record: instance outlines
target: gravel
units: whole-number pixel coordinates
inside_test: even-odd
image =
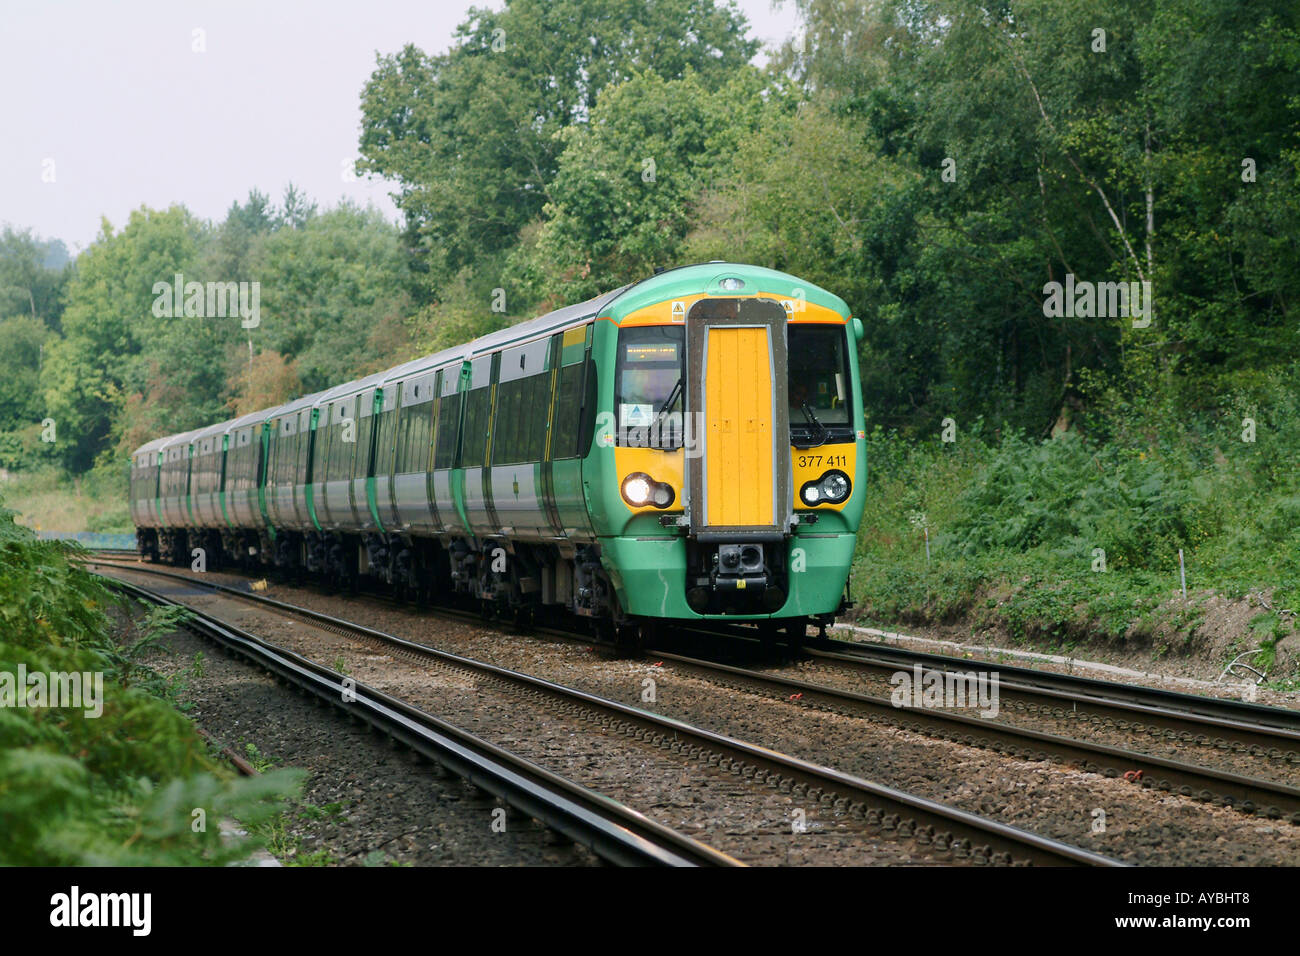
[[[1300,858],[1300,828],[1245,816],[1237,812],[1050,763],[1032,762],[904,731],[884,721],[832,714],[760,693],[735,689],[649,661],[610,659],[583,646],[546,637],[512,634],[419,614],[367,600],[352,600],[274,584],[264,593],[466,656],[480,659],[647,709],[1072,843],[1129,862],[1150,865],[1286,865]],[[780,827],[789,830],[789,802],[733,817],[733,794],[702,806],[706,826],[722,825],[731,842],[718,847],[758,862],[803,862],[791,852],[812,842],[803,838],[834,832],[812,807],[808,809],[809,831],[795,840],[776,840]],[[690,831],[691,819],[676,806],[671,770],[652,763],[656,818]],[[411,682],[425,681],[429,700],[452,701],[471,715],[474,689],[428,674]],[[810,858],[818,862],[879,862],[871,855],[838,854],[830,840]],[[310,631],[318,660],[333,652],[323,640],[345,640],[281,617],[281,626]],[[538,734],[531,715],[517,732],[520,740],[553,740],[557,731],[578,732],[579,728],[546,725],[546,734]],[[587,746],[585,759],[594,764],[616,761],[600,746]],[[392,665],[368,648],[375,660],[369,674],[378,680]],[[654,680],[654,701],[645,700],[646,680]],[[615,777],[637,770],[633,763],[622,763]],[[486,705],[480,716],[485,721],[496,704]]]

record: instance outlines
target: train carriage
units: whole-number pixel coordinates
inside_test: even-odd
[[[383,404],[379,412],[378,434],[383,437],[377,449],[375,501],[379,523],[389,533],[405,536],[429,536],[441,531],[440,513],[435,497],[432,462],[438,382],[443,374],[453,381],[459,381],[464,349],[457,349],[416,360],[399,367],[384,375],[382,387]],[[443,500],[444,507],[451,507],[454,502],[448,497]]]
[[[265,503],[266,485],[267,411],[259,411],[241,416],[228,423],[223,435],[223,476],[221,494],[229,522],[222,535],[227,551],[243,563],[249,563],[247,559],[260,553],[269,537]]]
[[[218,531],[228,523],[224,507],[223,482],[226,434],[230,422],[223,422],[198,431],[191,441],[191,461],[190,496],[194,527]]]
[[[194,524],[190,499],[190,469],[193,449],[191,443],[198,430],[177,435],[166,439],[160,447],[162,458],[160,468],[160,524],[165,531],[182,534]]]
[[[264,488],[262,507],[267,525],[282,532],[309,532],[315,528],[311,515],[312,477],[314,430],[318,413],[316,404],[322,393],[315,393],[290,402],[268,412],[264,421],[266,440]]]
[[[159,556],[157,530],[161,525],[159,494],[161,448],[167,439],[157,438],[143,445],[132,453],[129,481],[129,503],[132,522],[140,531],[138,535],[141,552],[156,560]]]
[[[314,465],[310,480],[312,517],[315,527],[321,531],[355,530],[360,524],[353,510],[351,483],[354,454],[357,446],[356,437],[360,383],[349,383],[324,392],[313,406],[315,445]]]
[[[373,579],[420,593],[461,592],[488,605],[525,614],[561,610],[632,631],[662,620],[728,619],[777,625],[827,621],[842,608],[867,476],[856,348],[862,328],[839,297],[784,273],[726,262],[678,268],[437,354],[233,422],[143,446],[133,467],[162,451],[163,523],[180,517],[177,493],[194,471],[202,496],[237,486],[250,507],[255,487],[259,517],[238,506],[226,509],[234,536],[257,536],[261,564],[317,572],[336,585]],[[145,478],[132,482],[133,512],[144,543],[153,531]],[[211,524],[215,499],[203,498],[189,524]]]

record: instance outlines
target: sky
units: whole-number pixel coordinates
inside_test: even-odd
[[[502,0],[269,0],[6,0],[0,37],[0,121],[0,224],[32,229],[44,239],[62,239],[73,256],[96,239],[104,217],[119,230],[133,208],[182,203],[201,218],[221,221],[231,204],[257,187],[278,202],[290,181],[323,208],[347,198],[397,219],[389,182],[344,178],[357,154],[361,91],[375,66],[377,53],[392,53],[410,41],[430,53],[443,51],[471,5],[501,8]],[[758,40],[775,43],[795,33],[798,18],[792,0],[736,0]]]

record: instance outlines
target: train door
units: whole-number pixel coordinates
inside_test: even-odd
[[[699,453],[687,458],[688,512],[692,533],[706,540],[773,540],[789,532],[792,515],[790,479],[785,310],[774,300],[755,298],[706,298],[694,303],[687,316],[687,356],[688,412],[696,416]]]

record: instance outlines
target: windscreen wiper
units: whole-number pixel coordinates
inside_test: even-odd
[[[656,420],[665,414],[670,407],[674,404],[683,386],[683,380],[680,376],[664,401],[659,407],[655,415]]]
[[[668,395],[655,413],[651,427],[651,432],[657,434],[659,424],[680,395],[683,385],[683,378],[679,377]],[[664,447],[661,435],[659,446],[662,450]],[[675,444],[672,449],[664,450],[673,450],[681,445]]]
[[[817,429],[820,437],[815,440],[811,440],[811,435],[808,444],[798,443],[794,443],[797,447],[805,449],[815,447],[825,443],[829,437],[829,431],[824,424],[820,422],[806,401],[801,404],[801,409],[811,425]]]

